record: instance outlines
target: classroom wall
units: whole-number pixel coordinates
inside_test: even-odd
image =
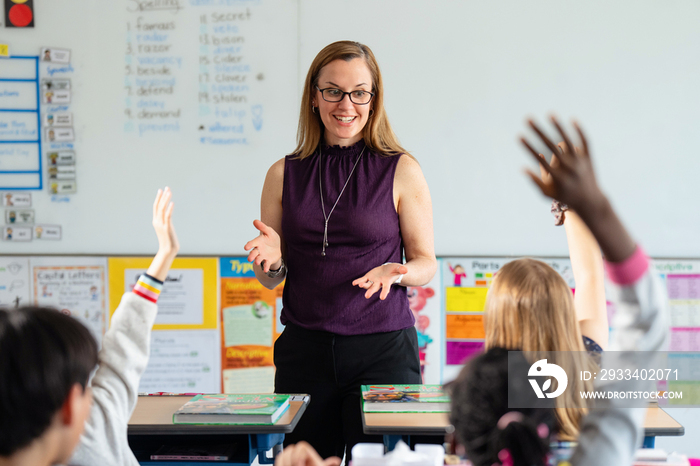
[[[548,205],[522,173],[523,166],[535,168],[515,138],[525,132],[524,120],[529,114],[543,121],[551,111],[568,120],[576,116],[589,136],[595,165],[602,185],[632,231],[655,257],[697,257],[700,253],[700,216],[681,212],[680,204],[700,196],[700,186],[694,181],[700,173],[694,148],[700,140],[696,127],[699,115],[694,104],[700,96],[696,83],[700,68],[698,57],[700,3],[688,1],[584,2],[458,1],[436,2],[408,1],[353,1],[353,8],[366,13],[361,21],[319,21],[319,11],[342,12],[344,3],[302,0],[300,14],[300,71],[302,75],[316,52],[332,39],[353,38],[371,45],[381,65],[387,91],[386,106],[394,128],[405,146],[419,159],[431,189],[435,214],[435,232],[437,255],[567,255],[565,242],[551,226]]]
[[[157,247],[150,226],[151,202],[157,188],[169,184],[175,192],[176,222],[184,255],[241,254],[243,244],[256,234],[250,223],[259,215],[259,196],[267,167],[293,149],[302,82],[315,53],[332,41],[353,38],[372,47],[383,70],[388,115],[402,143],[421,162],[433,199],[436,252],[439,256],[564,256],[567,248],[561,231],[552,227],[548,205],[522,173],[522,166],[534,167],[516,141],[529,114],[543,121],[551,111],[566,119],[577,117],[589,136],[599,180],[630,229],[653,257],[700,258],[700,217],[693,212],[693,200],[700,198],[699,167],[696,158],[700,63],[698,57],[700,4],[691,0],[562,2],[555,0],[450,1],[386,0],[382,1],[238,0],[203,11],[203,2],[181,1],[183,10],[154,14],[164,23],[176,17],[179,26],[172,41],[188,64],[179,76],[181,99],[183,130],[173,135],[136,134],[126,130],[124,83],[128,22],[139,18],[138,1],[56,0],[34,3],[37,17],[35,30],[2,30],[0,43],[9,43],[11,53],[37,55],[43,46],[69,47],[73,55],[74,115],[79,188],[75,194],[55,198],[45,190],[32,191],[37,220],[63,226],[63,239],[56,242],[0,243],[2,254],[151,254]],[[203,117],[198,94],[200,25],[193,12],[243,11],[248,7],[254,12],[254,26],[244,33],[251,46],[245,53],[255,73],[267,77],[250,95],[250,104],[265,105],[265,121],[260,131],[252,130],[252,144],[217,147],[197,143],[199,121],[213,126],[217,120]],[[700,447],[690,441],[700,425],[692,409],[668,409],[686,428],[686,437],[658,439],[658,446],[700,456]]]
[[[341,39],[356,39],[372,46],[384,73],[388,115],[402,143],[420,161],[433,197],[436,249],[437,255],[565,255],[565,243],[552,227],[546,202],[522,174],[522,167],[533,165],[516,140],[527,114],[542,120],[552,111],[567,119],[577,116],[589,136],[601,183],[628,225],[655,257],[700,257],[700,219],[686,210],[687,201],[700,195],[694,151],[700,137],[696,131],[699,64],[697,60],[699,5],[692,1],[559,2],[554,0],[485,2],[359,1],[352,2],[305,0],[233,0],[223,3],[183,1],[178,12],[139,12],[139,1],[60,0],[36,3],[36,28],[32,31],[3,29],[2,41],[10,44],[11,54],[36,54],[45,45],[72,49],[78,192],[55,200],[43,190],[35,193],[36,217],[43,222],[63,225],[63,240],[52,244],[38,242],[2,244],[11,253],[50,253],[149,254],[155,244],[149,229],[150,201],[157,187],[170,184],[174,192],[184,254],[236,254],[255,233],[250,222],[258,216],[260,192],[267,167],[294,148],[300,88],[312,58],[327,43]],[[247,48],[243,54],[256,84],[249,93],[246,122],[252,124],[252,105],[264,105],[262,128],[250,131],[251,144],[220,146],[199,143],[199,122],[209,129],[219,119],[203,114],[199,100],[201,13],[251,10],[252,18],[244,32]],[[166,104],[181,109],[180,132],[168,135],[126,131],[125,98],[127,27],[143,17],[178,23],[170,41],[184,64],[178,75],[178,97]]]

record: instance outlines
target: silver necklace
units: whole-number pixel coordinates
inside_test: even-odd
[[[362,150],[353,167],[350,174],[347,179],[328,215],[326,215],[324,202],[322,182],[322,165],[321,167],[322,157],[321,149],[319,146],[319,161],[318,165],[319,175],[319,187],[322,210],[325,220],[322,252],[322,256],[326,257],[326,248],[329,244],[327,240],[327,229],[329,220],[339,200],[347,186],[366,148],[366,145]]]

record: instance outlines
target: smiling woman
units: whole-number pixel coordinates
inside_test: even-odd
[[[360,384],[421,384],[417,338],[405,286],[424,285],[432,278],[437,268],[433,245],[432,208],[428,188],[418,163],[400,146],[384,111],[382,78],[375,58],[368,46],[343,40],[326,46],[314,59],[304,85],[295,153],[276,162],[268,172],[262,193],[261,219],[254,222],[261,235],[246,244],[249,260],[255,262],[256,277],[265,286],[272,289],[286,278],[281,319],[286,328],[275,344],[276,393],[310,393],[313,401],[294,432],[284,438],[286,444],[306,440],[325,457],[348,455],[354,443],[383,440],[363,434],[360,413]]]

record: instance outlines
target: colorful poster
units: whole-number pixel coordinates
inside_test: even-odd
[[[63,312],[78,319],[91,330],[99,345],[107,327],[106,315],[108,298],[107,273],[107,259],[103,257],[30,257],[30,263],[33,304],[57,308]]]
[[[455,378],[461,369],[464,361],[483,351],[485,335],[483,323],[483,314],[488,291],[499,270],[507,263],[518,258],[493,258],[454,257],[441,259],[445,302],[445,346],[445,366],[441,382],[446,382]],[[572,290],[575,285],[569,259],[559,259],[545,258],[540,260],[548,264],[562,276]]]
[[[447,381],[454,379],[461,369],[463,363],[470,358],[482,352],[484,347],[484,341],[460,341],[448,340],[446,344],[446,364],[449,366],[457,366],[455,367],[450,367],[449,375],[445,375]]]
[[[653,265],[664,281],[667,293],[671,320],[671,330],[670,351],[700,351],[700,260],[654,260]]]
[[[436,274],[434,278],[425,286],[408,287],[408,293],[409,305],[415,317],[422,376],[424,384],[442,384],[443,346],[444,325],[442,315],[440,275]]]
[[[482,312],[484,308],[488,288],[486,283],[473,287],[446,287],[446,311],[451,312]]]
[[[283,283],[273,290],[263,287],[256,278],[253,270],[254,264],[248,262],[246,257],[220,257],[221,293],[221,331],[222,389],[224,393],[244,393],[267,392],[272,391],[274,380],[273,346],[280,329],[277,323]]]
[[[0,258],[0,307],[7,308],[16,308],[20,306],[31,304],[30,295],[29,258],[16,256],[5,256]]]
[[[217,314],[217,273],[218,263],[216,258],[176,258],[165,280],[158,302],[158,311],[152,335],[149,362],[141,381],[139,391],[147,393],[160,392],[191,393],[219,393],[221,384],[219,368],[219,338]],[[139,276],[146,271],[152,261],[152,257],[109,257],[110,287],[112,291],[110,302],[110,316],[116,310],[124,292],[132,290]]]
[[[158,301],[159,310],[153,330],[180,330],[217,329],[217,258],[176,258],[168,274]],[[110,316],[115,311],[124,292],[132,289],[141,274],[146,271],[153,258],[129,257],[109,258],[110,288],[113,292],[110,301]]]
[[[164,281],[163,291],[158,301],[158,316],[156,320],[156,324],[202,325],[204,318],[203,295],[204,291],[203,278],[204,273],[202,269],[196,268],[190,269],[172,268]],[[129,268],[124,270],[124,279],[128,289],[133,289],[138,279],[147,269]]]
[[[153,331],[151,338],[151,349],[148,365],[140,381],[139,393],[171,392],[176,393],[218,393],[221,383],[218,369],[218,330],[193,330],[187,331],[177,330]]]
[[[461,315],[451,314],[446,316],[446,338],[451,339],[476,339],[483,340],[485,337],[483,322],[483,312],[478,315],[469,315],[471,314]]]

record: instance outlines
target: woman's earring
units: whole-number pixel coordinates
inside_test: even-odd
[[[314,113],[315,115],[316,111],[316,107],[312,105],[312,113]]]
[[[370,109],[369,116],[370,119],[372,117],[374,113],[373,109]]]

